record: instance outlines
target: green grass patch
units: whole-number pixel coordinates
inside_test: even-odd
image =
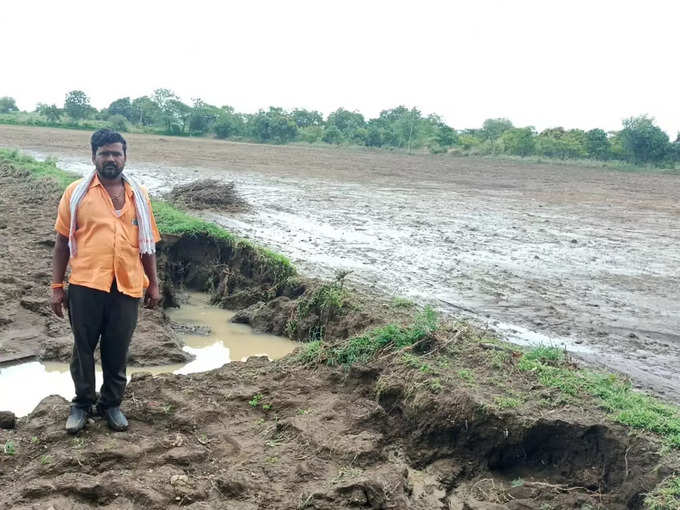
[[[667,479],[646,496],[644,503],[647,510],[680,510],[680,476],[674,476]]]
[[[348,365],[370,361],[375,358],[378,353],[390,350],[397,350],[405,347],[412,346],[436,330],[438,326],[438,318],[435,312],[428,306],[423,312],[418,315],[410,327],[404,327],[393,324],[374,329],[362,335],[354,337],[337,345],[329,345],[321,341],[309,342],[297,355],[296,360],[306,364],[324,362],[330,365]]]
[[[630,383],[612,374],[598,373],[587,370],[576,369],[565,364],[563,351],[560,358],[557,353],[562,351],[556,349],[546,352],[544,347],[540,347],[522,356],[518,364],[518,369],[523,372],[534,374],[540,383],[548,387],[557,388],[568,395],[576,398],[595,397],[600,401],[600,405],[610,413],[610,417],[615,421],[637,429],[645,430],[660,435],[671,447],[680,449],[680,409],[633,389]]]
[[[511,409],[516,408],[520,406],[522,402],[520,399],[512,397],[496,397],[495,402],[497,406],[501,409]]]
[[[391,305],[396,308],[412,308],[416,305],[415,304],[414,302],[406,298],[396,296],[398,297],[393,297],[391,301]]]
[[[58,168],[55,160],[49,158],[45,161],[38,161],[31,157],[23,154],[17,150],[0,149],[0,162],[8,163],[18,168],[30,171],[32,175],[38,178],[50,178],[59,184],[62,188],[66,188],[69,184],[81,177],[80,175],[73,173],[64,171]]]

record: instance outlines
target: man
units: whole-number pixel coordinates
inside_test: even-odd
[[[97,413],[105,417],[110,428],[116,431],[126,430],[129,423],[119,408],[127,382],[126,371],[128,347],[137,322],[139,300],[144,294],[146,307],[154,308],[160,299],[156,267],[155,245],[160,239],[148,196],[142,188],[123,173],[127,147],[125,139],[117,132],[103,129],[95,132],[91,138],[92,161],[95,167],[89,174],[68,186],[60,201],[55,227],[57,234],[53,258],[53,272],[51,306],[56,316],[63,317],[62,305],[67,307],[74,338],[70,369],[76,392],[66,425],[67,432],[74,434],[83,429],[94,405]],[[98,402],[95,387],[94,351],[100,340],[103,381]],[[64,276],[69,260],[71,269],[67,294],[64,290]]]

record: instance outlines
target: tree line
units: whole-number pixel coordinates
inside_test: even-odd
[[[567,129],[557,127],[538,131],[532,127],[516,127],[508,118],[486,119],[481,128],[456,130],[449,126],[436,114],[424,115],[418,109],[401,106],[382,111],[376,118],[366,119],[361,113],[340,108],[325,117],[318,111],[299,108],[290,110],[274,107],[251,114],[236,112],[232,106],[217,107],[197,98],[187,105],[170,89],[158,88],[149,96],[118,98],[101,111],[94,108],[85,92],[76,89],[67,93],[63,106],[39,103],[35,111],[16,123],[70,127],[109,127],[121,131],[138,131],[180,136],[213,136],[220,139],[245,140],[267,143],[283,144],[295,141],[404,149],[409,151],[426,150],[435,153],[453,152],[458,154],[533,156],[562,159],[577,159],[612,160],[672,167],[680,160],[680,132],[672,143],[667,134],[654,123],[654,119],[644,115],[625,119],[619,131]],[[12,97],[1,97],[0,105],[1,122],[10,122],[21,113]]]

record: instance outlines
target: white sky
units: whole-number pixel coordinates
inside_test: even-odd
[[[4,0],[0,17],[0,96],[13,96],[21,109],[33,109],[38,101],[62,105],[67,90],[83,89],[99,109],[120,97],[148,95],[157,87],[172,88],[186,103],[196,96],[218,106],[228,104],[245,113],[270,106],[315,108],[326,114],[341,106],[374,117],[382,110],[402,104],[419,107],[425,113],[439,113],[453,128],[479,127],[486,117],[508,117],[518,126],[620,129],[622,118],[647,113],[674,139],[680,128],[680,29],[680,1],[647,0],[643,1],[576,0],[379,1],[375,0],[251,1],[227,2],[195,0],[179,2],[138,0],[117,2]]]

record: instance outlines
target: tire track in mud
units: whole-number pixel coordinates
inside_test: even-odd
[[[645,177],[638,174],[613,173],[620,181],[608,186],[606,172],[586,169],[563,176],[526,167],[527,177],[512,168],[509,177],[497,177],[501,167],[486,176],[464,171],[457,177],[434,175],[426,170],[416,179],[406,172],[357,176],[351,180],[331,175],[324,177],[209,168],[190,168],[131,162],[128,169],[156,195],[197,178],[216,178],[235,181],[240,194],[254,207],[251,212],[227,216],[209,212],[196,213],[237,233],[287,255],[299,268],[313,276],[331,276],[338,270],[351,270],[353,282],[394,295],[432,303],[446,312],[462,314],[482,322],[514,342],[562,344],[588,361],[631,375],[636,384],[680,403],[680,280],[675,269],[680,265],[678,213],[663,196],[654,204],[653,190],[665,181],[656,178],[640,187]],[[90,164],[62,156],[59,167],[84,173]]]

